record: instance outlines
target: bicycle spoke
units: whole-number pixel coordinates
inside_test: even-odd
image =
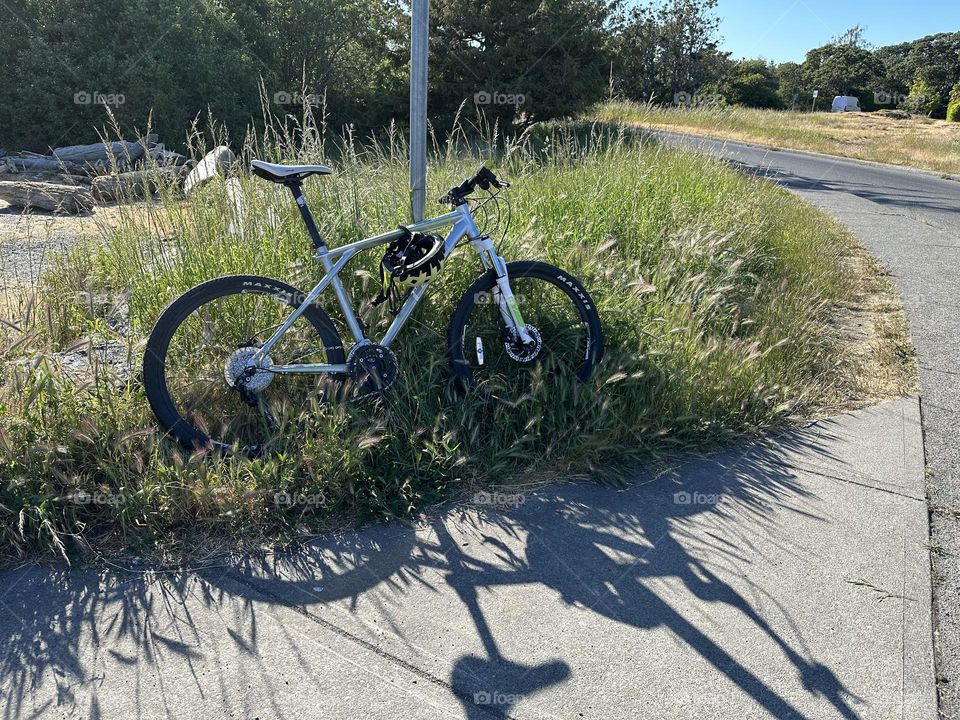
[[[241,355],[243,349],[261,344],[283,324],[294,308],[270,295],[238,293],[213,299],[188,315],[171,337],[166,359],[165,372],[168,395],[182,416],[213,441],[228,446],[262,446],[280,431],[285,417],[295,418],[297,412],[309,407],[309,398],[321,387],[320,378],[313,376],[280,376],[261,371],[246,376],[257,390],[249,392],[244,380],[236,375],[237,388],[227,382],[231,372],[240,373],[251,354]],[[316,331],[302,315],[269,351],[268,356],[275,364],[328,363],[326,348],[316,341]]]

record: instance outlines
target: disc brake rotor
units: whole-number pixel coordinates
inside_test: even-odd
[[[506,352],[511,359],[517,362],[530,362],[538,356],[543,346],[541,334],[535,326],[529,324],[525,326],[527,332],[531,337],[533,341],[527,344],[522,344],[519,338],[510,337],[504,340],[504,345]]]

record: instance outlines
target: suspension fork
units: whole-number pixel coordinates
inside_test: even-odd
[[[507,266],[503,258],[497,254],[492,241],[489,237],[481,237],[471,242],[480,255],[484,265],[489,269],[494,271],[496,278],[496,286],[494,294],[501,315],[506,325],[524,345],[535,341],[527,330],[519,305],[510,285]]]

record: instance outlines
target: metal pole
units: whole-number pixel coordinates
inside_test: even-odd
[[[428,57],[429,10],[429,0],[412,0],[411,27],[410,94],[410,185],[412,218],[415,223],[423,220],[424,214],[426,187],[426,140]]]

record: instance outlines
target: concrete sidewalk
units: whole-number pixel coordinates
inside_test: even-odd
[[[960,421],[960,328],[956,320],[960,306],[960,183],[934,173],[833,157],[681,135],[656,133],[665,143],[698,149],[722,159],[743,172],[772,180],[832,215],[849,228],[890,273],[900,292],[919,366],[927,491],[931,509],[930,528],[932,545],[943,550],[932,556],[935,640],[941,716],[946,720],[960,720],[960,567],[954,550],[960,543]]]
[[[4,717],[214,718],[812,718],[935,719],[936,711],[931,635],[929,554],[918,400],[906,399],[819,423],[724,454],[688,460],[658,477],[640,477],[626,490],[563,482],[514,499],[515,508],[453,507],[415,526],[381,526],[324,540],[297,554],[254,558],[197,572],[163,574],[88,570],[63,573],[32,566],[0,576],[0,672]]]

